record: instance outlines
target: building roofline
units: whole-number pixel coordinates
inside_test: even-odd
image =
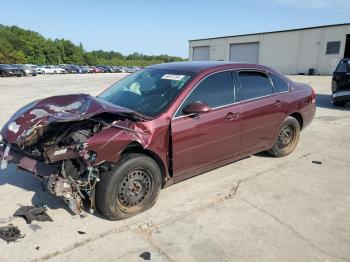
[[[224,38],[235,37],[247,36],[256,35],[266,34],[275,33],[287,32],[304,30],[313,29],[323,28],[328,27],[342,26],[346,25],[350,25],[350,23],[342,23],[340,24],[323,25],[321,26],[308,27],[292,29],[283,30],[273,31],[269,31],[257,33],[242,34],[236,35],[230,35],[219,37],[203,38],[199,39],[195,39],[187,40],[190,42],[195,41],[208,40]]]

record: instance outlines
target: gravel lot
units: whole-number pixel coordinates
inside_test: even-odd
[[[290,156],[280,159],[270,157],[265,154],[258,154],[191,179],[162,190],[158,202],[151,210],[128,220],[113,222],[105,220],[98,215],[89,215],[83,219],[71,215],[61,200],[43,191],[40,183],[35,177],[17,170],[12,166],[6,171],[0,173],[0,227],[12,223],[18,226],[25,236],[17,242],[8,244],[0,239],[0,261],[143,261],[140,255],[148,251],[153,261],[350,261],[350,108],[334,108],[330,102],[330,91],[331,77],[317,76],[292,76],[293,80],[311,84],[317,93],[317,113],[314,122],[302,132],[298,147]],[[90,75],[49,75],[26,78],[0,78],[0,125],[2,126],[14,111],[30,101],[52,95],[84,92],[96,95],[124,75],[122,74],[94,74]],[[54,222],[37,222],[27,225],[23,219],[10,217],[20,205],[47,204]],[[313,164],[313,160],[321,161],[323,164]],[[87,234],[78,234],[82,230]]]

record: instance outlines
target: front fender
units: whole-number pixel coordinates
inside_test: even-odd
[[[127,147],[130,143],[135,142],[139,143],[143,148],[148,144],[149,140],[149,135],[111,127],[103,130],[92,137],[86,141],[85,146],[85,151],[91,151],[96,153],[96,157],[95,164],[98,165],[105,162],[117,163],[123,150]]]

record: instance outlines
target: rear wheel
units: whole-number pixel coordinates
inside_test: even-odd
[[[289,116],[283,122],[279,130],[279,132],[275,142],[273,146],[270,150],[266,151],[271,155],[277,157],[282,157],[287,155],[291,153],[295,148],[298,143],[300,132],[300,126],[298,121],[293,117]]]
[[[160,169],[157,163],[150,157],[140,154],[126,154],[120,161],[111,171],[101,175],[101,179],[96,188],[96,199],[97,205],[101,212],[110,220],[117,220],[129,218],[146,210],[152,207],[155,203],[159,194],[162,182],[162,178]]]

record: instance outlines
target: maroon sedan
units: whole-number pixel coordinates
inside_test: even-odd
[[[315,93],[310,86],[293,82],[272,69],[261,65],[220,62],[184,62],[155,65],[141,70],[121,80],[96,97],[85,94],[79,94],[51,97],[31,103],[15,113],[1,131],[2,141],[0,148],[1,169],[5,169],[8,163],[15,163],[20,168],[31,172],[47,182],[48,189],[54,194],[63,198],[75,213],[84,213],[84,198],[94,211],[96,205],[108,219],[114,220],[128,218],[153,206],[161,188],[261,151],[266,151],[279,158],[292,152],[298,143],[300,131],[311,122],[315,114]]]

